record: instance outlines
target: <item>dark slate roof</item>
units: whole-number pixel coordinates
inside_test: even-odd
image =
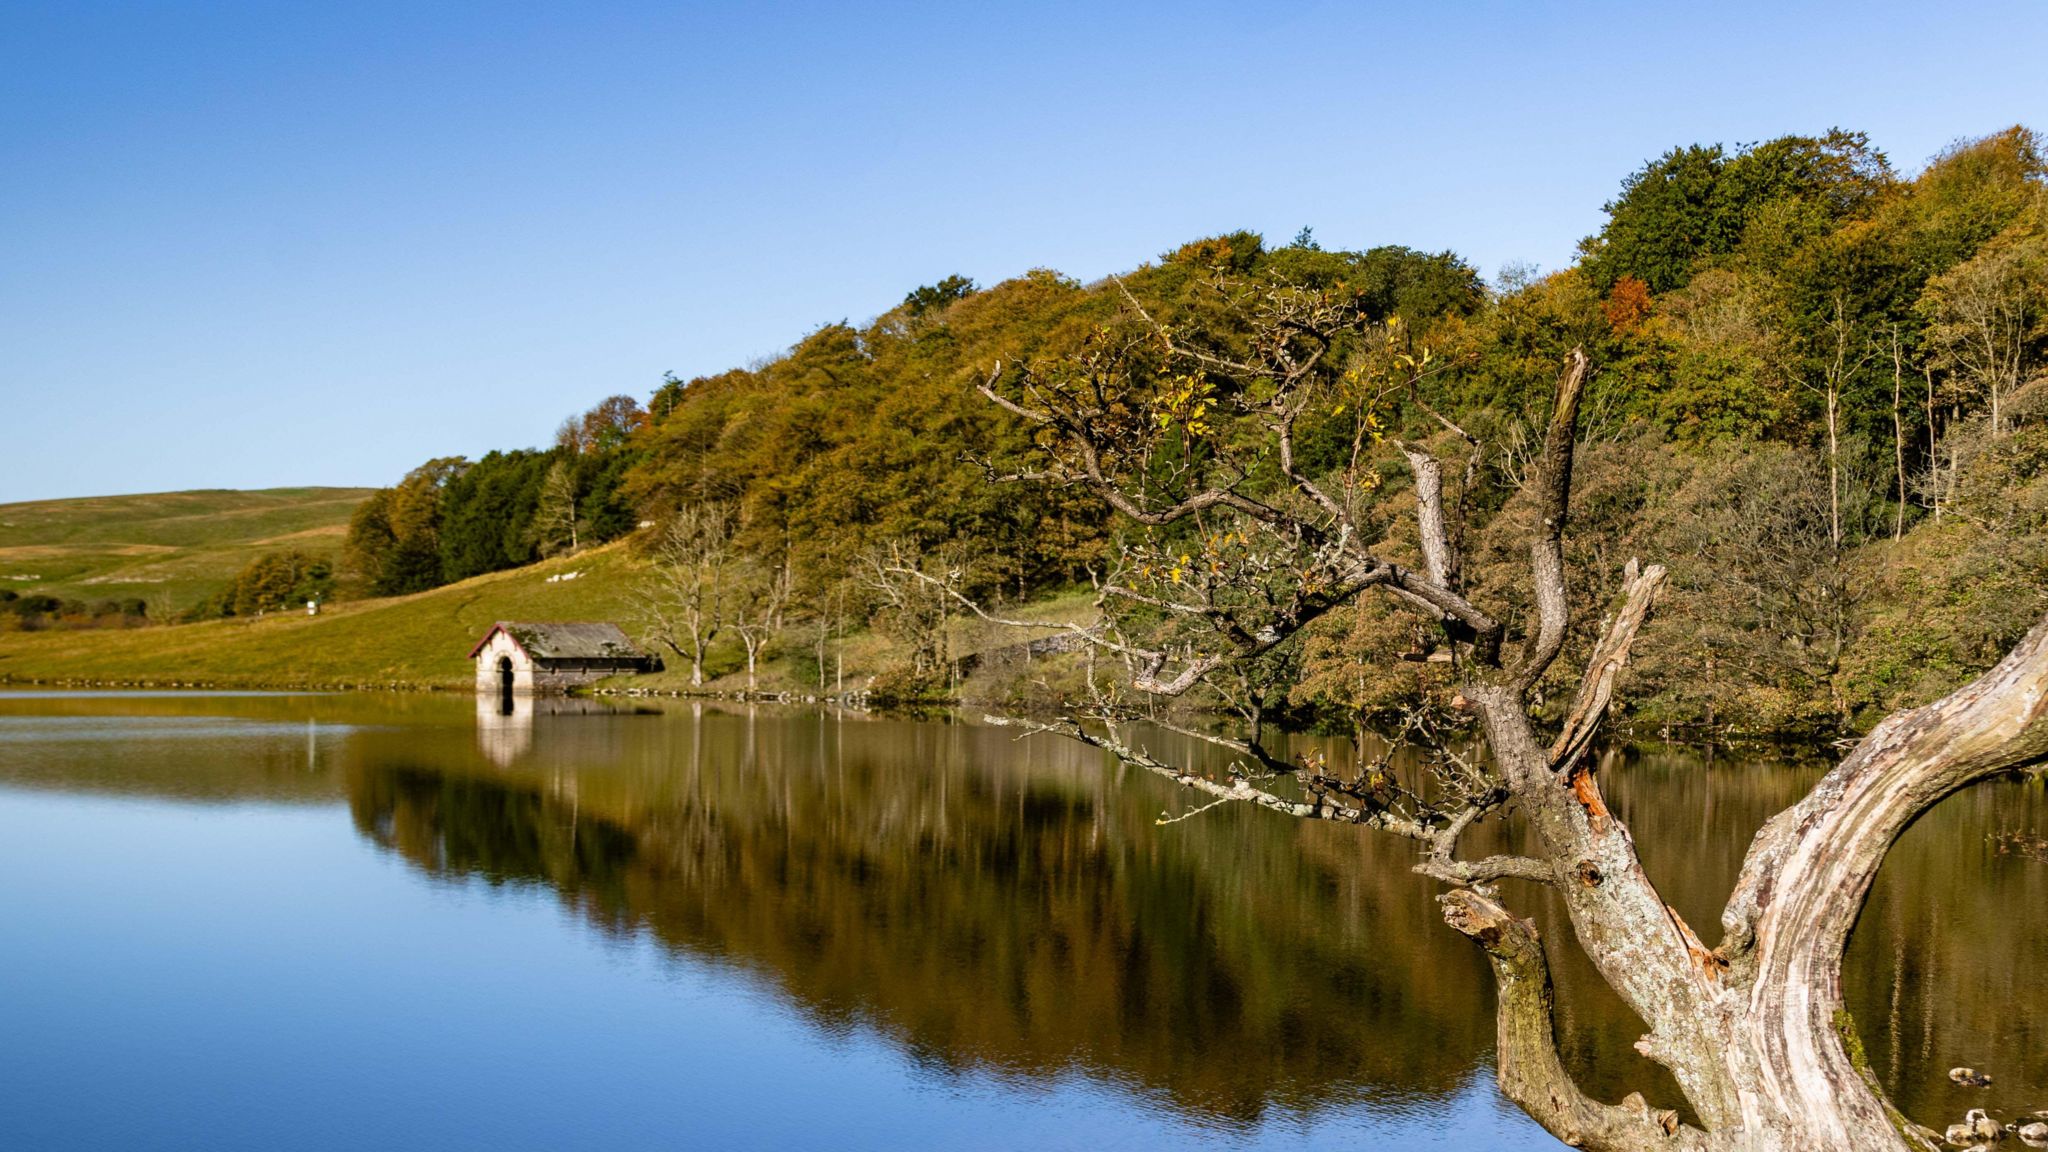
[[[472,659],[499,630],[505,632],[531,657],[537,660],[565,659],[570,660],[614,659],[621,660],[645,660],[646,656],[617,625],[607,622],[521,622],[499,621],[492,627],[471,651]]]

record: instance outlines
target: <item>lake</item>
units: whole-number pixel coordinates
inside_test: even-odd
[[[1445,926],[1405,842],[1232,805],[1163,827],[1196,798],[1071,743],[979,725],[795,708],[545,700],[501,716],[495,702],[443,696],[4,693],[0,706],[0,1145],[40,1149],[467,1149],[694,1148],[945,1149],[1562,1147],[1499,1099],[1491,1083],[1491,985],[1481,953]],[[2010,780],[1955,796],[1909,830],[1886,867],[1853,942],[1846,989],[1875,1069],[1911,1116],[1940,1126],[1974,1105],[2020,1112],[2048,1106],[2047,864],[1997,851],[1997,833],[2048,834],[2048,803],[2039,784]],[[1825,763],[1666,748],[1611,751],[1603,778],[1668,900],[1709,939],[1750,835],[1819,777]],[[1556,964],[1565,1059],[1594,1095],[1677,1105],[1676,1090],[1630,1047],[1642,1028],[1590,972],[1544,893],[1509,884],[1508,902],[1542,921]],[[1993,1073],[1990,1090],[1949,1084],[1957,1063]],[[1215,757],[1162,736],[1151,747],[1200,760]]]

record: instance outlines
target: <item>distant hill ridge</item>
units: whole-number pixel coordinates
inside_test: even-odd
[[[88,601],[137,597],[183,609],[219,591],[248,563],[266,552],[295,548],[316,556],[339,557],[352,511],[375,490],[367,488],[289,487],[254,490],[218,489],[86,497],[0,504],[0,588]]]

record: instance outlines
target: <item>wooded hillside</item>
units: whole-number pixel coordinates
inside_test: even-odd
[[[976,389],[1123,339],[1139,310],[1200,345],[1226,351],[1252,331],[1249,309],[1261,285],[1304,287],[1394,326],[1384,345],[1332,349],[1332,371],[1363,372],[1404,357],[1416,381],[1365,411],[1310,413],[1298,437],[1304,470],[1329,470],[1359,447],[1421,442],[1458,466],[1447,487],[1469,514],[1469,583],[1517,599],[1521,559],[1511,543],[1531,512],[1521,492],[1564,355],[1580,345],[1590,354],[1571,550],[1573,596],[1607,604],[1620,557],[1643,554],[1670,566],[1670,592],[1636,651],[1633,722],[1713,730],[1833,730],[1938,694],[1994,661],[2048,605],[2048,383],[2048,198],[2038,137],[2016,128],[1954,146],[1908,177],[1862,135],[1838,131],[1738,147],[1678,147],[1626,178],[1577,266],[1547,275],[1510,271],[1490,285],[1454,253],[1322,250],[1307,230],[1284,246],[1243,231],[1194,242],[1119,277],[1087,285],[1045,269],[984,288],[949,276],[865,324],[827,323],[766,364],[661,385],[644,405],[623,396],[567,423],[552,449],[428,463],[358,513],[349,558],[372,589],[412,591],[617,537],[653,520],[635,547],[647,555],[679,513],[713,507],[751,581],[786,572],[791,593],[772,612],[773,631],[878,628],[904,644],[903,685],[910,695],[951,686],[928,616],[944,610],[891,593],[884,569],[922,569],[981,601],[1022,601],[1081,586],[1111,558],[1142,545],[1169,563],[1203,555],[1199,533],[1184,527],[1119,541],[1094,495],[1018,476],[1035,433]],[[1374,604],[1324,619],[1295,651],[1293,711],[1333,724],[1369,723],[1418,691],[1418,663],[1389,672],[1356,657],[1409,624]],[[1186,453],[1237,397],[1216,377],[1163,369],[1155,379],[1120,382],[1114,417],[1186,429]],[[1376,520],[1399,555],[1409,480],[1390,452]]]

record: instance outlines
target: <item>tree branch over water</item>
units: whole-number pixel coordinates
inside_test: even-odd
[[[1125,293],[1128,315],[1069,358],[999,367],[978,388],[994,403],[1040,430],[1036,482],[1090,488],[1133,526],[1096,598],[1097,620],[1063,626],[1091,652],[1086,685],[1056,721],[990,721],[1072,738],[1212,799],[1187,815],[1236,800],[1290,816],[1360,825],[1415,841],[1420,872],[1446,883],[1445,921],[1484,948],[1497,976],[1502,1090],[1562,1140],[1593,1149],[1898,1149],[1915,1138],[1850,1062],[1838,1024],[1840,949],[1885,850],[1911,817],[1964,782],[2048,755],[2048,623],[1996,670],[1945,701],[1887,723],[1803,802],[1761,833],[1728,914],[1729,941],[1710,951],[1647,878],[1628,828],[1602,799],[1594,748],[1666,577],[1663,566],[1629,560],[1556,731],[1539,732],[1534,695],[1574,635],[1565,556],[1580,408],[1595,369],[1582,349],[1566,358],[1528,484],[1535,511],[1526,553],[1535,609],[1532,633],[1517,636],[1467,594],[1461,569],[1466,501],[1482,445],[1417,399],[1418,407],[1466,444],[1466,485],[1454,505],[1446,496],[1443,463],[1423,445],[1389,441],[1383,421],[1428,373],[1431,355],[1333,289],[1217,280],[1217,297],[1245,327],[1226,349],[1196,325],[1154,315]],[[1289,764],[1261,742],[1166,727],[1242,757],[1219,776],[1162,757],[1132,736],[1155,710],[1126,700],[1125,689],[1153,702],[1238,682],[1256,699],[1285,695],[1287,672],[1279,662],[1309,627],[1376,588],[1436,633],[1436,651],[1414,655],[1455,685],[1443,723],[1425,702],[1411,707],[1400,739],[1424,742],[1433,765],[1426,785],[1403,782],[1389,755],[1334,770],[1314,757]],[[1572,1082],[1554,1050],[1549,976],[1532,926],[1507,911],[1493,885],[1512,879],[1553,885],[1592,964],[1649,1029],[1637,1046],[1676,1078],[1698,1126],[1632,1096],[1617,1106],[1592,1101]],[[1463,836],[1512,805],[1528,826],[1531,853],[1460,860]],[[1412,546],[1394,536],[1374,446],[1398,448],[1410,482]],[[1319,443],[1350,442],[1351,453],[1305,464],[1298,435],[1312,424]],[[1484,744],[1484,754],[1459,753],[1447,737],[1461,723]],[[1122,675],[1101,676],[1097,655]]]

